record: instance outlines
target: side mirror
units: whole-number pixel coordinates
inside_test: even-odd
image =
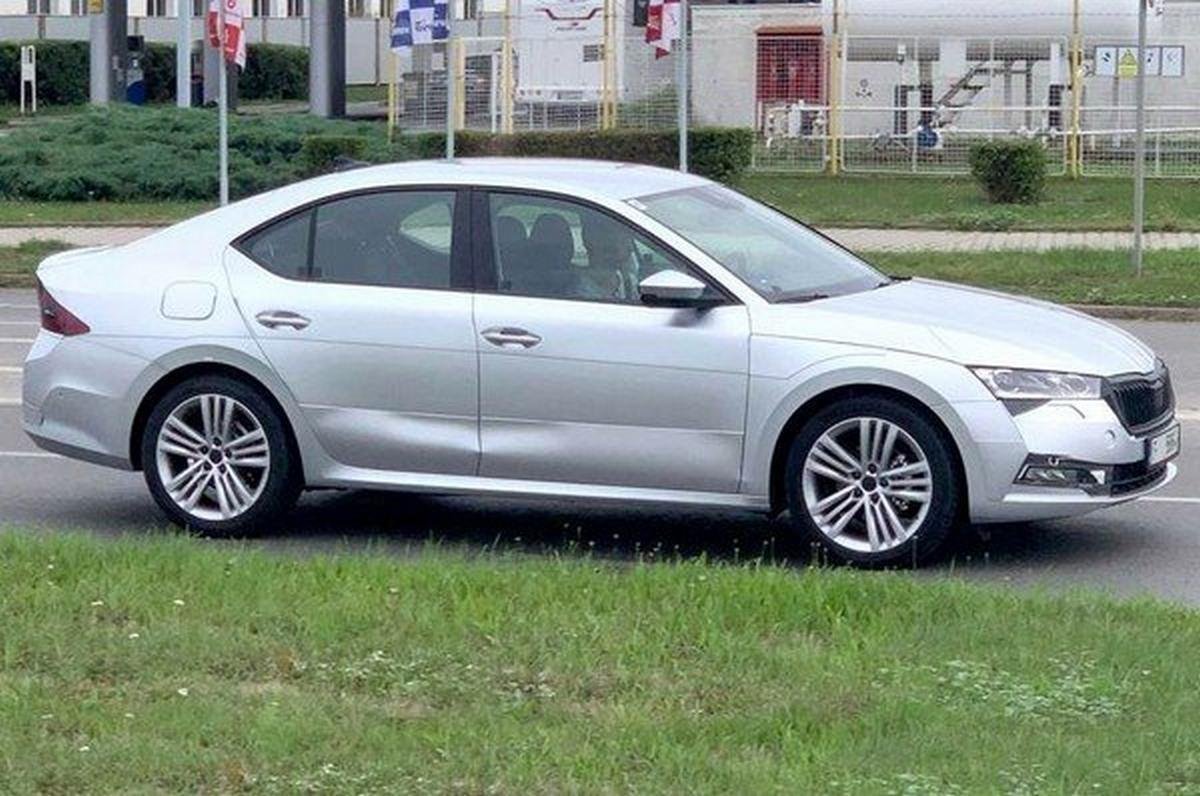
[[[687,308],[698,308],[711,306],[717,302],[705,297],[706,285],[698,279],[679,271],[668,269],[656,273],[640,281],[639,288],[642,302],[651,306],[657,306]]]

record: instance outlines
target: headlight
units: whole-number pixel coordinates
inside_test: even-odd
[[[980,378],[996,397],[1001,400],[1097,399],[1101,397],[1101,379],[1097,377],[1068,373],[997,368],[972,368],[973,373]]]

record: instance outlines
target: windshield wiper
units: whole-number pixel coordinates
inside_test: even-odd
[[[791,294],[774,300],[774,303],[805,303],[830,298],[829,294],[817,292],[811,292],[807,293]]]

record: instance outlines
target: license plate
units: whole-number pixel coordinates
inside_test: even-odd
[[[1148,465],[1153,466],[1175,457],[1180,452],[1181,436],[1180,425],[1176,425],[1166,431],[1148,440]]]

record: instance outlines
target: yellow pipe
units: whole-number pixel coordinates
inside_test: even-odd
[[[507,134],[514,133],[514,87],[512,12],[513,0],[505,0],[505,7],[503,21],[503,48],[501,60],[501,132]]]

